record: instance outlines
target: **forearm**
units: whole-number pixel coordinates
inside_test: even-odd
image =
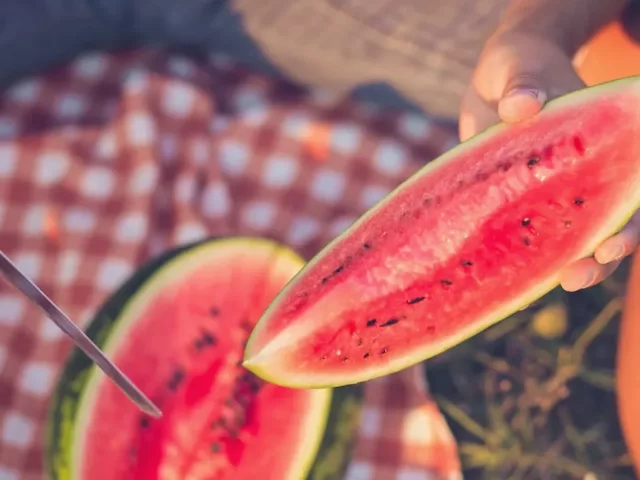
[[[557,43],[571,56],[595,33],[602,27],[619,16],[630,0],[512,0],[505,13],[501,26],[502,31],[515,31],[539,34]]]

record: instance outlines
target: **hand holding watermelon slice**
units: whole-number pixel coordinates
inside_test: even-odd
[[[502,25],[488,42],[477,66],[471,85],[463,102],[460,120],[460,136],[463,141],[498,121],[517,122],[537,114],[547,100],[581,89],[585,85],[574,69],[572,59],[581,46],[591,38],[593,34],[620,15],[627,4],[628,0],[572,0],[561,2],[550,0],[536,1],[514,0],[507,11]],[[563,270],[561,285],[567,290],[574,291],[591,286],[601,281],[615,270],[624,256],[633,252],[640,238],[640,215],[636,214],[620,232],[602,242],[591,257],[579,260]],[[638,22],[625,22],[635,28]],[[621,52],[610,52],[615,56]]]

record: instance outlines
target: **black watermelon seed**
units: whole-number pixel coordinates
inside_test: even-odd
[[[396,318],[392,318],[390,319],[384,323],[380,324],[380,327],[385,327],[393,325],[398,323],[400,321]]]
[[[213,334],[208,331],[204,330],[202,336],[202,340],[204,344],[208,346],[215,345],[216,341],[215,336],[214,338]]]
[[[411,305],[416,304],[425,300],[425,297],[423,296],[419,297],[416,297],[409,300],[407,300],[407,304]]]
[[[185,376],[184,371],[180,369],[177,369],[173,374],[171,378],[168,383],[168,386],[169,390],[173,391],[177,390],[180,385],[182,382]]]
[[[323,278],[322,278],[321,282],[322,284],[326,284],[329,280],[329,277],[325,277]]]
[[[376,325],[377,321],[375,318],[373,319],[371,319],[366,322],[366,326],[368,327],[372,327],[372,326]]]
[[[221,448],[220,444],[216,443],[211,444],[211,448],[210,446],[212,452],[215,453],[219,452],[221,449]]]
[[[462,259],[464,260],[461,261],[462,266],[466,267],[470,267],[474,264],[471,261]]]
[[[442,285],[445,286],[450,286],[454,283],[450,280],[446,279],[442,279],[441,282]]]
[[[363,248],[367,250],[371,248],[371,245],[368,243],[364,243],[363,246]]]
[[[522,226],[529,226],[531,222],[531,219],[527,217],[521,221]]]
[[[349,358],[345,356],[341,358],[342,362],[347,362]]]
[[[511,168],[512,164],[509,162],[501,162],[497,164],[497,168],[502,171],[505,172],[509,170]]]
[[[538,156],[533,156],[528,159],[527,164],[528,168],[530,168],[530,169],[534,167],[539,163],[540,159],[540,157]]]
[[[220,310],[216,307],[211,307],[209,311],[210,315],[215,317],[219,315],[220,314]]]
[[[140,427],[144,429],[148,428],[150,426],[150,422],[149,418],[145,417],[142,417],[140,420]]]
[[[251,392],[253,393],[257,393],[261,389],[261,385],[258,383],[250,383],[249,386]],[[325,358],[326,360],[326,357]]]
[[[523,237],[523,239],[522,240],[525,246],[530,246],[531,242],[531,240],[527,237]]]
[[[342,265],[340,266],[334,270],[334,274],[337,274],[344,270],[344,265]]]
[[[574,204],[578,206],[580,206],[584,204],[584,199],[580,197],[574,199]]]
[[[380,354],[383,355],[387,353],[388,352],[388,348],[385,347],[380,350]]]
[[[370,353],[368,352],[366,352],[363,356],[364,360],[365,359],[370,357]]]

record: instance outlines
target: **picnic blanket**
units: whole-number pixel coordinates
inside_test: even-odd
[[[373,105],[361,104],[320,91],[306,91],[288,83],[252,73],[221,57],[203,58],[146,50],[113,54],[93,53],[82,57],[64,69],[21,81],[0,96],[0,247],[76,321],[84,326],[103,301],[145,260],[173,246],[215,235],[253,235],[278,239],[309,258],[406,177],[456,142],[456,132],[413,112],[382,112]],[[43,476],[43,438],[49,399],[71,344],[48,319],[5,282],[0,282],[0,480],[41,480]],[[428,392],[421,365],[366,384],[366,397],[358,444],[346,480],[451,480],[461,478],[456,445],[445,421]]]

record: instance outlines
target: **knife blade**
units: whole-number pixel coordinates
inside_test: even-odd
[[[78,327],[71,320],[39,287],[17,268],[5,253],[0,250],[0,269],[9,283],[24,294],[28,299],[45,313],[47,317],[57,325],[73,342],[79,348],[102,370],[134,404],[144,412],[153,417],[158,418],[162,416],[160,409],[115,365],[106,356],[94,342]]]

